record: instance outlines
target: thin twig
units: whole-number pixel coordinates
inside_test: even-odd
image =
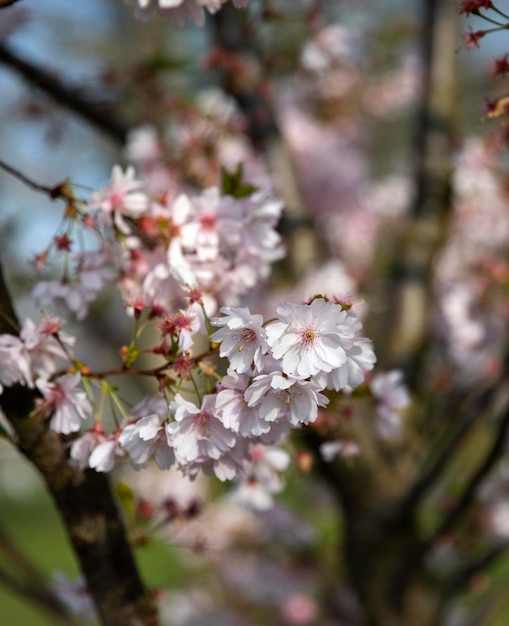
[[[53,187],[49,187],[38,183],[33,180],[1,159],[0,160],[0,168],[4,170],[32,189],[47,194],[50,198],[55,199],[63,197],[67,197],[64,189],[65,187],[65,183],[61,183]]]
[[[111,376],[118,375],[125,375],[144,376],[155,377],[161,374],[166,370],[171,368],[172,363],[166,363],[154,368],[146,370],[130,367],[113,368],[108,370],[98,371],[95,372],[86,370],[82,372],[86,377],[101,379]],[[198,355],[189,358],[189,362],[192,364],[196,364],[208,357],[218,355],[218,347],[212,348]]]

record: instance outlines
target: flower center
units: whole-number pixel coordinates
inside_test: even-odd
[[[240,330],[238,336],[238,340],[239,346],[236,351],[240,352],[243,351],[247,344],[250,344],[256,341],[256,333],[252,329],[248,328],[244,328]]]
[[[314,344],[318,337],[318,334],[315,329],[311,327],[306,327],[301,333],[301,339],[303,344],[308,347]]]
[[[123,194],[117,191],[113,191],[110,195],[109,199],[112,210],[121,210],[123,207],[124,202],[124,198]]]

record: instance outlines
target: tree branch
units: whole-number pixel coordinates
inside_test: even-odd
[[[426,557],[439,539],[449,532],[468,511],[481,485],[503,453],[509,428],[509,408],[506,408],[491,446],[483,461],[470,479],[461,496],[453,507],[432,534],[422,542],[415,552],[411,554],[404,560],[395,577],[392,586],[395,595],[401,593],[401,589],[407,584],[414,572],[419,570]]]
[[[494,563],[499,558],[506,553],[509,546],[509,542],[505,541],[487,551],[486,553],[457,572],[448,580],[445,586],[445,594],[449,597],[461,591],[475,575],[481,572]]]
[[[59,511],[78,559],[89,590],[94,600],[103,626],[154,626],[158,623],[156,610],[151,599],[143,588],[130,547],[127,541],[122,520],[112,495],[106,475],[90,470],[82,472],[72,468],[68,462],[68,448],[58,434],[48,429],[47,421],[41,415],[33,414],[34,402],[37,396],[36,391],[18,386],[6,388],[0,398],[0,406],[16,433],[18,447],[30,462],[39,469]],[[17,319],[0,267],[0,333],[12,333],[12,324],[8,321]]]
[[[15,4],[21,0],[0,0],[0,10],[3,9],[7,8]]]
[[[64,84],[47,71],[19,57],[2,42],[0,42],[0,62],[21,75],[29,84],[42,90],[50,96],[58,103],[76,114],[116,141],[123,144],[127,137],[128,127],[95,102],[83,97],[78,91]]]
[[[0,583],[13,591],[25,600],[37,606],[48,614],[55,620],[64,626],[79,626],[77,621],[68,614],[64,606],[60,603],[51,590],[46,587],[35,587],[32,583],[20,581],[7,570],[0,566]]]
[[[380,346],[379,359],[387,368],[398,367],[405,371],[405,380],[414,388],[418,387],[420,368],[425,354],[429,329],[428,313],[432,299],[434,260],[446,237],[449,214],[451,209],[451,184],[455,131],[457,124],[457,33],[458,15],[455,3],[438,0],[422,0],[424,24],[422,42],[422,56],[424,68],[424,92],[416,128],[415,151],[416,164],[415,171],[416,194],[410,213],[411,222],[399,246],[395,246],[389,281],[396,287],[387,314],[387,320],[380,320],[390,328],[389,338]]]
[[[419,505],[431,488],[433,488],[440,475],[451,461],[452,456],[461,444],[473,425],[477,422],[486,409],[491,403],[501,381],[499,380],[481,393],[475,398],[470,397],[464,401],[465,413],[456,429],[445,444],[439,450],[438,455],[429,469],[414,484],[401,508],[401,517],[404,519],[408,518]],[[457,403],[457,398],[452,398],[448,405],[452,407]]]
[[[505,413],[499,425],[498,431],[493,441],[490,449],[484,460],[472,477],[464,490],[462,495],[434,533],[426,540],[422,548],[425,555],[436,542],[436,541],[450,531],[459,520],[467,511],[472,503],[477,492],[480,486],[504,451],[507,434],[509,430],[509,408]]]

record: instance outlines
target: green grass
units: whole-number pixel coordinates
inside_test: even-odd
[[[41,484],[28,498],[10,497],[0,493],[0,525],[12,540],[13,544],[24,553],[51,584],[53,571],[59,570],[74,579],[79,573],[79,569],[64,529],[50,499]],[[143,579],[149,588],[170,586],[182,583],[182,569],[177,555],[163,542],[154,540],[135,551]],[[0,584],[0,626],[55,626],[54,619],[45,616],[41,610],[30,605],[28,601]],[[0,549],[0,566],[14,574],[16,569]]]

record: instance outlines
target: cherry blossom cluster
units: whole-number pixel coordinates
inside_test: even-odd
[[[172,95],[172,109],[164,115],[165,125],[158,131],[151,125],[145,124],[134,129],[128,135],[125,153],[129,162],[135,165],[149,193],[159,193],[176,187],[181,180],[191,181],[201,188],[215,184],[221,174],[221,170],[234,171],[241,163],[243,180],[260,188],[270,187],[272,183],[266,163],[244,134],[246,119],[235,100],[219,87],[208,87],[193,94],[193,99]],[[210,54],[205,66],[212,68],[227,65],[228,59],[223,58],[227,52]]]
[[[18,384],[37,389],[41,395],[37,402],[37,409],[50,419],[50,428],[63,434],[79,431],[84,420],[92,415],[92,406],[82,386],[81,376],[79,372],[69,373],[58,373],[72,364],[69,355],[75,342],[74,338],[61,331],[61,319],[45,319],[38,325],[28,318],[21,329],[19,337],[8,334],[0,335],[0,394],[3,390],[3,386],[12,386]]]
[[[212,187],[199,193],[147,193],[132,167],[124,171],[115,165],[110,182],[84,202],[70,195],[62,230],[39,258],[44,265],[52,247],[66,256],[63,279],[38,282],[33,293],[44,310],[62,304],[81,321],[87,314],[89,305],[108,284],[117,288],[137,329],[132,342],[121,349],[122,366],[108,373],[95,372],[73,355],[73,340],[61,331],[61,320],[48,318],[38,326],[28,320],[18,336],[1,335],[0,385],[26,385],[38,390],[37,410],[55,431],[66,435],[83,431],[70,446],[70,460],[75,466],[106,472],[127,459],[136,471],[153,462],[161,469],[176,467],[193,479],[200,471],[239,483],[234,497],[265,509],[283,485],[281,474],[291,462],[287,452],[277,447],[294,429],[315,422],[319,409],[330,402],[324,391],[347,392],[363,384],[376,359],[370,342],[359,334],[363,327],[351,305],[316,297],[304,305],[289,303],[278,305],[275,318],[268,320],[237,305],[242,295],[268,277],[270,264],[284,255],[280,236],[275,229],[283,204],[269,193],[241,183],[241,171],[226,180],[228,194]],[[158,381],[160,392],[128,408],[108,381],[109,374],[147,374]],[[74,227],[88,228],[99,238],[98,250],[72,252]],[[144,351],[158,356],[162,364],[150,370],[135,369],[138,356]],[[113,429],[103,419],[104,398],[109,396],[118,408]],[[160,332],[157,342],[140,338],[147,327]]]
[[[298,305],[289,303],[278,306],[277,318],[265,323],[261,315],[252,315],[248,308],[223,307],[221,316],[210,319],[210,326],[218,328],[210,337],[213,346],[219,343],[219,355],[227,359],[228,371],[212,389],[196,390],[192,397],[186,397],[170,384],[173,398],[167,403],[161,395],[146,399],[132,411],[125,423],[110,437],[96,427],[73,443],[71,458],[82,467],[88,465],[100,471],[107,471],[113,467],[115,455],[128,455],[133,468],[142,469],[152,458],[161,469],[169,469],[174,463],[187,475],[193,477],[201,470],[222,480],[229,480],[242,476],[266,485],[269,492],[277,490],[277,481],[271,468],[283,470],[288,460],[263,452],[263,446],[277,444],[287,437],[291,429],[316,421],[319,407],[327,405],[328,399],[322,392],[326,389],[343,390],[356,387],[364,381],[364,373],[373,368],[375,358],[370,342],[357,334],[362,326],[352,309],[344,310],[340,304],[316,297],[310,304]],[[193,332],[181,344],[179,331],[174,331],[177,342],[185,348],[181,357],[174,358],[173,362],[184,359],[193,339]],[[196,325],[197,334],[203,333],[203,327]],[[190,371],[186,378],[194,380]]]
[[[214,187],[198,193],[148,193],[131,166],[125,171],[115,165],[110,182],[84,202],[69,193],[63,228],[35,263],[44,267],[51,249],[66,256],[61,280],[39,281],[33,293],[44,311],[62,304],[80,320],[86,316],[90,304],[107,285],[116,286],[137,328],[132,342],[120,350],[123,365],[109,373],[149,375],[158,380],[160,391],[128,409],[108,380],[108,373],[94,372],[74,356],[72,339],[61,331],[61,320],[48,318],[37,327],[28,319],[19,335],[1,335],[0,383],[8,386],[19,384],[38,389],[37,410],[55,431],[66,435],[83,431],[70,446],[70,461],[80,468],[90,467],[107,473],[120,461],[127,459],[136,471],[153,462],[161,469],[177,468],[193,479],[201,470],[222,480],[238,480],[235,498],[265,509],[283,485],[281,474],[291,462],[287,452],[276,447],[286,439],[292,429],[315,422],[319,409],[329,403],[325,390],[349,391],[361,385],[376,361],[370,342],[359,335],[362,325],[351,306],[315,296],[307,305],[279,304],[275,318],[268,321],[238,305],[242,295],[268,277],[270,264],[284,255],[281,238],[275,229],[283,204],[269,193],[241,183],[241,170],[226,180],[227,194]],[[98,249],[73,252],[73,228],[88,228],[99,240]],[[141,351],[157,355],[163,362],[150,371],[134,367]],[[103,420],[104,397],[110,396],[118,409],[113,430]],[[146,327],[160,332],[156,344],[139,343]]]
[[[177,29],[183,29],[186,23],[187,19],[191,19],[198,27],[203,27],[205,23],[204,8],[212,14],[216,13],[228,0],[125,0],[129,3],[136,3],[136,16],[143,20],[149,19],[152,15],[155,12],[162,16],[168,17]],[[232,0],[233,5],[238,8],[246,7],[249,3],[249,0]]]
[[[240,297],[269,276],[270,264],[284,256],[284,248],[276,227],[282,211],[282,202],[267,191],[248,189],[249,195],[239,198],[222,194],[216,186],[194,195],[164,193],[153,197],[144,191],[144,182],[136,178],[134,168],[130,167],[124,172],[119,166],[114,166],[110,181],[103,190],[93,192],[88,203],[83,203],[83,210],[88,218],[105,231],[101,236],[99,250],[71,254],[74,270],[72,275],[67,274],[60,280],[39,281],[33,293],[37,303],[44,309],[62,305],[83,320],[91,304],[105,284],[116,282],[127,307],[133,312],[149,308],[155,315],[170,312],[183,299],[184,291],[174,276],[174,269],[178,267],[192,273],[204,292],[208,312],[212,313],[222,304],[236,305]]]

